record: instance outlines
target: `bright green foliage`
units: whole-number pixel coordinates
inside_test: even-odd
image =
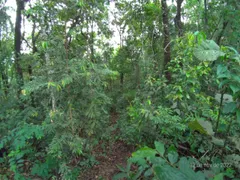
[[[210,40],[204,40],[206,41],[202,41],[200,45],[196,48],[194,50],[194,55],[200,60],[211,61],[215,61],[218,57],[223,56],[226,54],[221,51],[219,46],[212,40],[208,41]]]
[[[165,155],[165,149],[164,145],[160,142],[155,142],[155,148],[157,149],[153,149],[146,147],[142,148],[132,154],[132,157],[128,161],[128,165],[127,169],[120,168],[123,172],[123,173],[117,175],[112,179],[119,179],[124,176],[128,179],[132,180],[137,179],[142,176],[146,179],[164,179],[168,180],[173,179],[193,179],[204,180],[205,178],[204,174],[200,172],[195,172],[192,168],[197,161],[195,159],[183,157],[179,159],[178,154],[174,148],[169,149],[166,153],[168,155]],[[138,167],[137,171],[132,171],[129,167],[135,163]]]
[[[140,103],[140,99],[135,99],[134,104],[129,106],[128,110],[129,120],[124,122],[121,124],[122,132],[124,132],[126,137],[130,142],[134,142],[138,144],[147,143],[145,142],[152,144],[155,139],[161,138],[161,136],[166,135],[170,136],[177,132],[179,133],[183,132],[186,127],[180,117],[175,115],[171,109],[160,106],[156,107],[152,104],[150,99],[145,100],[145,103]]]
[[[15,175],[16,180],[19,175],[20,177],[20,172],[24,171],[24,164],[26,161],[26,157],[27,157],[32,160],[32,156],[37,155],[37,150],[35,146],[36,141],[40,141],[44,136],[44,131],[43,126],[28,124],[23,124],[20,128],[16,128],[12,133],[5,137],[0,141],[0,150],[4,147],[8,147],[8,144],[11,144],[7,157],[3,158],[3,162],[8,163],[10,167],[10,170],[14,172],[16,174]]]
[[[164,144],[155,142],[156,151],[145,147],[133,153],[133,157],[129,159],[129,162],[138,164],[138,171],[132,172],[130,167],[115,177],[126,177],[129,179],[135,179],[139,177],[148,177],[148,174],[152,178],[166,179],[181,178],[186,179],[196,177],[203,179],[211,177],[215,179],[226,176],[234,176],[235,171],[229,175],[224,165],[229,164],[224,158],[218,156],[208,155],[204,153],[217,151],[220,147],[224,153],[231,154],[231,149],[236,149],[239,145],[229,136],[228,138],[233,140],[234,144],[229,143],[228,139],[218,135],[225,133],[236,132],[238,128],[233,128],[232,123],[239,128],[239,124],[234,121],[235,114],[239,104],[234,101],[238,99],[237,88],[238,84],[236,72],[238,74],[239,64],[237,59],[238,55],[236,50],[232,52],[221,49],[212,41],[205,40],[201,33],[195,33],[195,35],[189,34],[179,42],[178,47],[180,49],[184,42],[188,43],[188,48],[183,48],[183,53],[180,51],[177,58],[171,62],[170,70],[173,78],[171,83],[167,85],[163,82],[156,87],[150,83],[154,81],[146,81],[145,88],[150,86],[153,92],[149,91],[146,96],[144,90],[141,92],[142,96],[138,95],[128,109],[129,123],[125,121],[121,131],[127,134],[124,138],[133,143],[153,145],[154,140],[164,140],[169,142],[169,139],[174,139],[178,141],[171,141],[177,146],[182,143],[190,143],[189,152],[195,154],[201,154],[199,162],[193,162],[201,167],[206,168],[205,166],[212,167],[209,171],[210,175],[204,170],[196,175],[193,170],[186,169],[187,172],[180,172],[170,166],[166,165],[162,162],[163,166],[154,168],[154,164],[147,165],[165,155]],[[224,106],[214,107],[217,102],[220,103],[221,99],[214,99],[214,94],[208,91],[209,82],[212,87],[217,89],[219,84],[221,84],[221,78],[225,78],[226,83],[221,86],[225,88],[224,93],[232,94],[224,97],[233,97],[233,102],[229,99],[224,101]],[[167,162],[172,165],[177,164],[173,167],[185,167],[183,161],[187,164],[187,158],[179,156],[175,147],[175,151],[167,154],[164,160],[168,158]],[[220,66],[216,63],[217,68],[213,68],[209,61],[216,61],[217,63],[226,62],[226,57],[233,60],[234,65],[231,69],[234,75],[232,75],[228,69],[229,66]],[[161,100],[156,100],[158,96],[154,93],[159,93],[159,95],[167,94],[166,98],[161,97],[166,101],[173,104],[171,109],[160,107]],[[213,128],[215,123],[221,124],[217,129]],[[213,55],[208,51],[212,49],[214,50]],[[209,79],[212,73],[215,79]],[[205,54],[209,53],[207,57],[198,54]],[[232,163],[230,168],[237,168]],[[191,130],[189,134],[185,130],[187,129]],[[234,87],[229,85],[232,81]],[[160,164],[159,159],[156,166]],[[215,163],[218,167],[214,169]],[[179,152],[182,146],[178,147]],[[163,138],[164,135],[168,139]],[[159,158],[156,154],[160,154]],[[217,76],[214,75],[217,71]],[[227,77],[230,80],[226,81]],[[183,133],[183,136],[179,135]]]

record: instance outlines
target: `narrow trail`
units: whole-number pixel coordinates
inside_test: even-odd
[[[126,166],[127,159],[131,156],[131,154],[134,150],[133,146],[128,145],[122,141],[117,140],[119,141],[116,141],[111,144],[105,145],[108,147],[105,147],[105,151],[104,151],[99,144],[99,148],[95,148],[94,155],[99,163],[99,164],[95,165],[81,176],[78,180],[111,180],[113,176],[119,172],[117,165],[124,166]],[[116,123],[118,119],[118,114],[112,111],[111,116],[111,123],[113,127]],[[118,130],[112,132],[111,136],[115,136],[118,132]],[[101,155],[104,154],[106,155]]]

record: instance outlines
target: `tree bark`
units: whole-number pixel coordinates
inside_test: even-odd
[[[90,39],[91,43],[90,47],[91,53],[91,60],[94,64],[95,60],[94,49],[94,11],[92,11],[91,18],[91,36],[90,34],[91,41]]]
[[[176,15],[174,19],[175,26],[178,36],[179,37],[183,36],[183,23],[181,21],[181,7],[184,0],[176,0],[177,6],[177,11]]]
[[[9,88],[8,77],[8,75],[6,73],[2,72],[1,71],[3,86],[4,92],[6,97],[7,97]]]
[[[163,44],[164,54],[164,64],[165,76],[170,83],[171,79],[171,74],[167,69],[167,65],[170,61],[171,60],[171,56],[170,39],[169,23],[168,16],[168,9],[167,5],[166,0],[161,0],[162,8],[162,14],[163,28],[163,32],[164,40]]]
[[[221,30],[216,39],[217,44],[220,45],[222,37],[223,37],[226,27],[227,29],[228,21],[223,21],[222,29]]]
[[[24,1],[22,0],[16,0],[17,8],[16,14],[15,31],[14,45],[15,51],[15,61],[16,77],[18,88],[17,93],[17,97],[19,98],[21,93],[22,87],[24,84],[23,78],[23,74],[22,69],[20,63],[21,57],[20,59],[21,48],[22,38],[21,32],[21,28],[22,18],[21,13],[24,9]]]
[[[205,30],[207,33],[208,27],[208,0],[204,0],[204,20]]]
[[[124,73],[121,72],[120,75],[120,82],[121,90],[123,90],[124,77]]]

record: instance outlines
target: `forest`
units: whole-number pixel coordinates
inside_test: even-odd
[[[240,0],[0,0],[0,180],[177,180],[240,180],[240,4]]]

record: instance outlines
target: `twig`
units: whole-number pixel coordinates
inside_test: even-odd
[[[208,149],[204,154],[204,155],[199,158],[199,160],[205,156],[209,151]]]
[[[32,47],[24,37],[21,38],[26,42],[26,43],[28,47],[32,49]]]
[[[171,40],[166,46],[164,49],[165,52],[167,52],[166,49],[174,40]]]

